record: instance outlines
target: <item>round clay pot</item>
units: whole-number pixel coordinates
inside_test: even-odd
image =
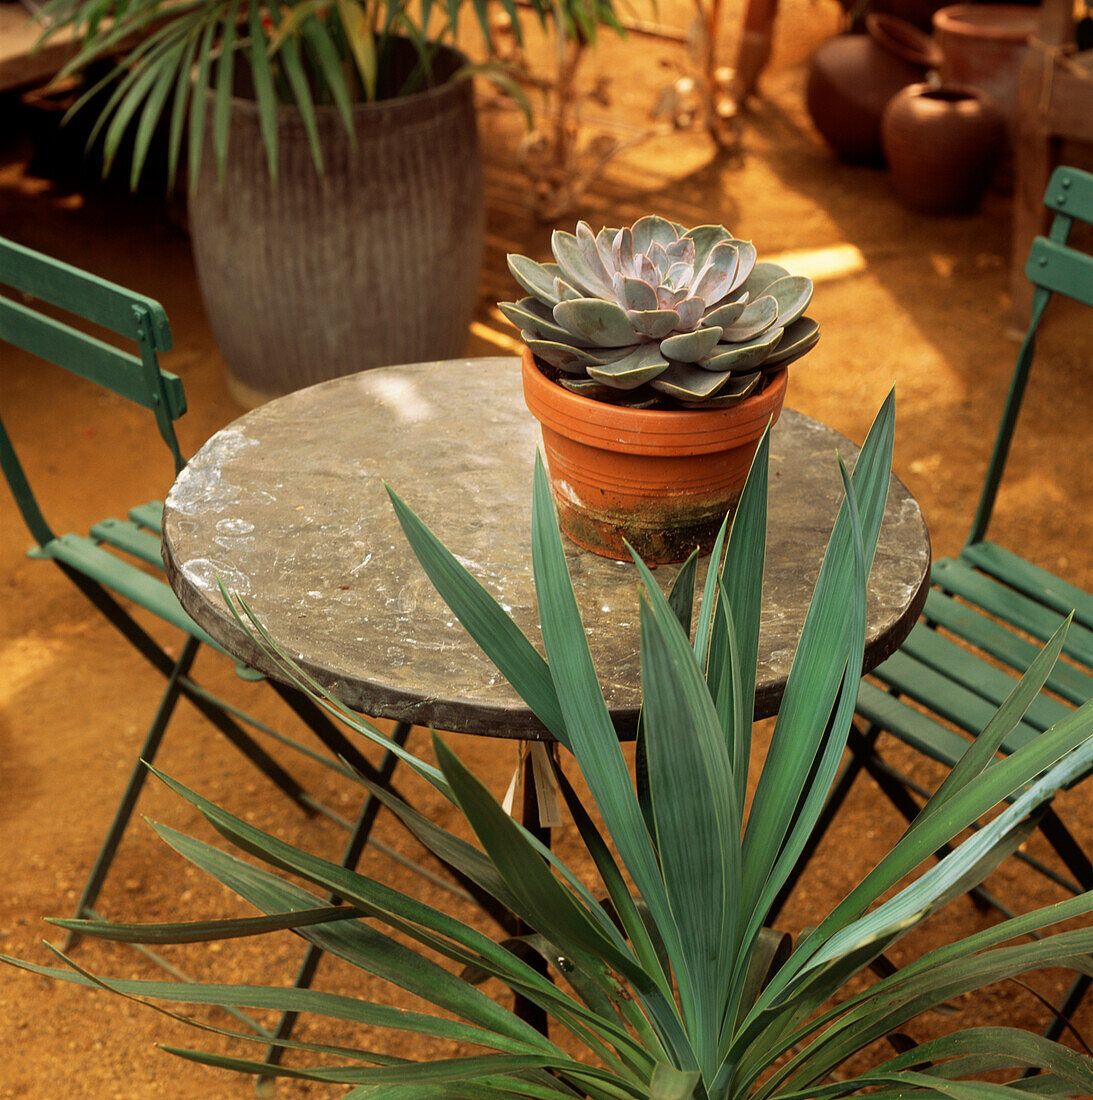
[[[708,553],[726,516],[737,504],[760,438],[769,421],[778,419],[786,391],[787,373],[784,369],[768,379],[763,390],[731,408],[662,410],[632,409],[582,397],[554,383],[541,372],[531,352],[524,348],[522,372],[525,402],[541,425],[547,465],[562,531],[576,544],[603,557],[630,561],[624,540],[649,564],[684,561],[696,547]]]
[[[890,98],[908,84],[921,81],[929,69],[935,68],[941,63],[941,55],[931,38],[907,22],[892,16],[873,13],[866,19],[867,34],[842,35],[826,41],[811,56],[806,87],[806,106],[817,129],[840,158],[855,163],[884,163],[879,128],[882,114]]]
[[[919,83],[905,88],[891,100],[883,115],[882,136],[893,188],[902,202],[913,210],[933,214],[961,214],[974,212],[989,184],[1005,143],[1006,124],[999,108],[989,96],[971,87],[946,85],[936,88]]]
[[[986,93],[993,98],[1011,130],[1016,112],[1016,88],[1021,59],[1028,41],[1038,30],[1038,8],[1021,5],[981,3],[946,6],[936,12],[934,18],[935,34],[943,55],[940,73],[943,83],[970,86]]]
[[[270,182],[257,102],[240,87],[230,102],[230,139],[224,179],[219,180],[208,126],[198,185],[189,195],[190,229],[198,278],[209,322],[227,367],[229,390],[247,407],[319,381],[382,365],[449,358],[461,354],[477,299],[484,243],[485,203],[472,82],[448,79],[467,59],[455,50],[439,47],[437,85],[414,94],[352,105],[354,140],[349,137],[335,105],[314,108],[326,173],[316,172],[301,112],[293,105],[278,106],[279,177]],[[413,67],[417,51],[406,41],[402,61]]]

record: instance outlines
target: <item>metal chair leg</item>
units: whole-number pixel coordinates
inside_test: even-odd
[[[365,799],[341,861],[341,866],[351,870],[357,866],[382,804],[373,794],[369,794]],[[299,1015],[296,1011],[286,1011],[282,1015],[274,1034],[274,1041],[267,1050],[266,1063],[273,1065],[280,1064],[284,1049],[278,1042],[289,1038]],[[295,988],[309,988],[323,951],[313,943],[309,943],[294,983]],[[377,770],[369,763],[369,770],[376,775],[375,784],[387,788],[400,758],[389,749],[384,755]],[[399,722],[390,739],[400,746],[404,745],[412,727],[411,723]],[[331,892],[327,898],[329,905],[339,905],[343,899]],[[260,1083],[269,1078],[258,1078]]]
[[[111,823],[76,906],[75,914],[77,918],[84,917],[94,905],[112,863],[123,834],[148,775],[148,766],[153,762],[161,743],[164,733],[181,694],[180,680],[188,674],[201,643],[191,638],[187,642],[171,673],[167,686]],[[82,937],[78,932],[69,932],[64,941],[64,951],[70,951]]]

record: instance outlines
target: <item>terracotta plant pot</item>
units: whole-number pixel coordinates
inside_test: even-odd
[[[810,61],[806,91],[806,106],[817,129],[839,158],[855,163],[883,163],[880,130],[881,115],[890,98],[908,84],[921,81],[929,69],[937,67],[941,62],[940,52],[929,36],[903,20],[888,15],[872,14],[866,20],[868,34],[842,35],[828,40],[815,51]]]
[[[541,424],[547,465],[563,532],[576,544],[603,557],[630,561],[624,540],[648,563],[683,561],[697,547],[708,553],[724,518],[736,505],[762,432],[780,413],[788,380],[785,369],[771,377],[762,391],[727,409],[636,410],[586,398],[557,385],[541,372],[530,350],[523,350],[523,389],[528,408]]]
[[[936,89],[920,83],[904,89],[892,99],[883,116],[882,135],[893,187],[900,200],[911,209],[930,214],[962,214],[974,212],[990,182],[1004,145],[1006,128],[1002,113],[990,97],[972,87],[944,86]]]
[[[1018,4],[955,4],[941,9],[934,16],[935,35],[943,53],[940,75],[944,83],[970,86],[986,93],[994,99],[1008,125],[1012,128],[1016,110],[1016,88],[1021,60],[1028,41],[1038,31],[1038,8]]]

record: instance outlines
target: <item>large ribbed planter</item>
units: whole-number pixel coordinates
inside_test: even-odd
[[[189,196],[190,232],[205,310],[228,370],[229,389],[242,404],[253,405],[313,383],[376,366],[448,358],[461,355],[476,301],[484,238],[484,195],[471,80],[442,83],[421,93],[354,106],[355,149],[334,106],[316,108],[326,174],[316,173],[300,113],[292,106],[279,107],[279,178],[271,184],[254,100],[233,97],[226,174],[221,186],[209,137],[204,148],[199,183]],[[443,48],[442,79],[466,62],[457,51]]]

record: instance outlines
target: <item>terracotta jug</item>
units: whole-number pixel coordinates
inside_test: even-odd
[[[893,16],[874,13],[866,18],[867,33],[844,35],[828,40],[815,51],[810,61],[806,92],[806,105],[816,128],[840,158],[857,163],[883,163],[880,124],[883,111],[891,97],[907,85],[922,81],[927,71],[941,65],[941,53],[930,37],[910,24]]]
[[[893,187],[900,200],[911,209],[933,214],[971,213],[979,206],[1005,144],[1006,124],[1002,111],[990,96],[969,86],[915,84],[904,89],[889,102],[882,119],[882,137]]]

